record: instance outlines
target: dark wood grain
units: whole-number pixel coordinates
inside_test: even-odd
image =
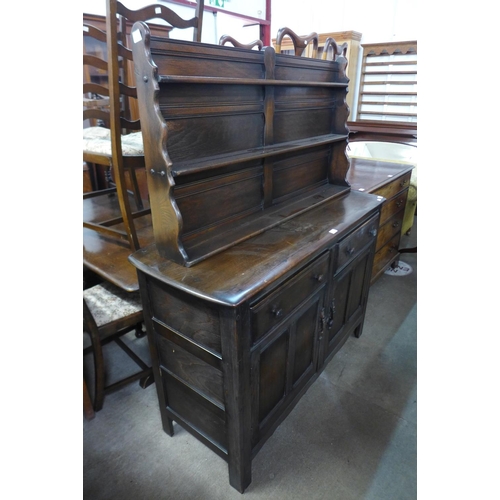
[[[240,241],[250,238],[275,225],[285,211],[294,210],[302,195],[302,210],[308,210],[329,197],[335,197],[348,186],[345,180],[348,164],[345,154],[348,131],[345,125],[348,111],[345,101],[348,81],[343,62],[306,59],[277,55],[271,46],[261,51],[153,38],[146,23],[135,23],[133,29],[133,49],[140,111],[145,140],[145,153],[156,246],[162,256],[186,266],[192,266]],[[220,177],[229,171],[234,175],[254,163],[264,176],[232,185]],[[302,157],[302,168],[283,169],[283,160],[292,163],[294,157]],[[321,185],[334,185],[336,189],[322,191],[320,196],[310,196],[311,191]],[[199,187],[185,188],[184,175],[193,178]],[[314,153],[319,146],[324,146],[322,161],[316,159]],[[216,182],[221,182],[218,192],[213,190]]]
[[[377,235],[371,229],[377,227],[381,200],[367,193],[351,192],[343,197],[328,201],[252,238],[232,246],[189,268],[160,256],[155,245],[139,250],[130,257],[141,279],[141,292],[152,320],[147,324],[157,353],[153,362],[155,373],[159,373],[163,392],[160,403],[166,405],[162,411],[164,427],[171,434],[170,421],[175,420],[217,453],[228,460],[230,484],[242,493],[251,481],[251,460],[350,334],[361,332]],[[356,250],[339,259],[339,248],[349,249],[356,245]]]
[[[152,39],[145,24],[134,24],[136,43],[134,47],[155,242],[128,257],[138,273],[141,293],[149,319],[147,325],[164,429],[171,435],[174,420],[228,462],[229,483],[243,493],[251,481],[252,459],[351,334],[361,335],[383,198],[352,190],[346,178],[349,167],[346,151],[348,137],[346,95],[345,58],[327,61],[277,54],[268,46],[263,51]]]
[[[208,301],[233,306],[239,304],[263,290],[277,279],[293,271],[302,260],[319,254],[338,238],[328,230],[335,229],[342,234],[360,224],[360,218],[366,219],[368,213],[378,208],[381,203],[376,197],[362,193],[352,192],[339,199],[326,202],[317,208],[303,213],[251,239],[232,246],[220,255],[214,255],[207,262],[203,261],[189,268],[161,257],[155,244],[144,248],[129,257],[133,265],[162,282]]]

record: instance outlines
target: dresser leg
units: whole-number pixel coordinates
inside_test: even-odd
[[[354,331],[354,336],[359,339],[362,333],[362,324],[360,324]]]
[[[251,482],[251,412],[250,370],[250,336],[242,333],[249,330],[249,320],[248,311],[242,312],[232,309],[225,309],[220,313],[222,335],[221,340],[223,363],[226,421],[229,479],[230,485],[242,494]]]
[[[173,426],[173,422],[172,419],[171,419],[166,416],[164,417],[162,414],[162,423],[163,429],[165,433],[172,437],[174,434]]]
[[[229,482],[231,486],[242,494],[251,482],[251,459],[244,460],[233,459],[229,456],[229,463],[228,467],[229,471]]]

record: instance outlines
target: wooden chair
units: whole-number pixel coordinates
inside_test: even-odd
[[[140,380],[140,385],[144,388],[150,385],[153,381],[151,368],[129,347],[120,339],[124,335],[135,330],[137,338],[143,337],[142,327],[143,315],[142,305],[139,293],[126,292],[107,282],[104,282],[83,290],[83,321],[84,331],[89,334],[91,345],[84,350],[84,356],[93,352],[94,370],[94,398],[93,407],[96,412],[102,408],[105,395],[135,381]],[[113,341],[139,366],[140,370],[131,375],[112,383],[106,383],[106,372],[107,365],[104,358],[103,346]]]
[[[309,42],[313,41],[312,58],[317,59],[319,37],[317,33],[313,32],[308,35],[304,36],[299,36],[289,28],[284,27],[279,29],[277,34],[276,41],[275,49],[276,53],[281,53],[281,47],[282,41],[285,36],[289,36],[293,43],[295,56],[302,56],[309,43]]]
[[[107,76],[106,43],[106,36],[105,32],[91,25],[84,23],[83,28],[84,41],[83,68],[84,79],[83,90],[83,105],[84,109],[101,109],[109,107],[109,90],[107,86]]]
[[[340,56],[344,57],[347,61],[347,54],[348,44],[345,42],[339,46],[336,42],[333,37],[328,37],[325,41],[321,58],[324,60],[330,60],[335,61]]]
[[[85,379],[83,381],[83,407],[84,415],[87,420],[92,420],[95,416],[95,414],[90,396],[87,385]]]
[[[84,118],[100,119],[108,127],[92,127],[92,130],[84,130],[84,160],[92,164],[104,165],[110,168],[114,185],[111,189],[116,190],[118,203],[110,207],[104,203],[99,203],[96,196],[101,199],[110,192],[100,192],[86,193],[83,198],[96,206],[96,210],[88,210],[83,213],[104,213],[105,217],[98,220],[84,220],[84,226],[113,237],[126,241],[132,251],[139,250],[140,246],[134,221],[139,217],[150,214],[149,205],[142,198],[135,173],[139,169],[145,169],[142,135],[135,101],[137,97],[133,72],[132,52],[129,48],[129,28],[133,22],[161,19],[176,28],[184,29],[193,27],[193,41],[201,41],[201,34],[204,0],[198,0],[195,16],[191,19],[185,20],[163,4],[156,4],[132,11],[116,0],[107,0],[106,31],[109,110],[99,109],[84,110]],[[136,206],[133,212],[131,206],[131,193]],[[128,185],[125,172],[129,174]]]
[[[150,210],[144,208],[136,176],[136,169],[144,166],[142,139],[139,122],[134,123],[122,116],[118,118],[118,129],[111,112],[110,65],[104,56],[83,54],[84,75],[88,75],[92,70],[101,74],[101,81],[84,81],[83,87],[84,99],[83,120],[91,125],[83,129],[83,159],[90,168],[93,190],[83,195],[84,203],[84,226],[127,242],[131,249],[140,248],[132,217],[148,214]],[[92,26],[83,24],[83,35],[105,43],[108,49],[106,33]],[[132,197],[135,203],[135,213],[131,208],[131,196],[127,187],[124,170],[128,170],[130,181],[132,185]],[[100,190],[97,178],[99,165],[103,167],[105,177],[104,184]],[[112,129],[120,130],[119,145],[116,149],[112,136]],[[128,131],[135,130],[135,132],[121,136],[121,125]],[[121,94],[117,95],[118,108],[124,100]],[[120,60],[120,74],[123,79],[124,70]]]
[[[84,124],[84,135],[91,139],[94,132],[97,139],[104,133],[99,125],[105,126],[109,129],[108,113],[99,110],[109,109],[109,90],[107,86],[108,77],[107,72],[106,47],[106,36],[105,32],[93,26],[83,23],[84,44],[83,63],[83,102]],[[102,182],[98,182],[98,173],[96,165],[90,162],[88,156],[85,162],[85,145],[84,148],[84,172],[87,171],[91,187],[83,192],[91,192],[99,189],[109,174],[108,169],[104,172],[105,178]]]
[[[249,49],[252,49],[257,46],[257,50],[262,50],[263,46],[263,42],[260,40],[255,40],[251,42],[246,44],[239,42],[232,37],[228,35],[223,35],[219,40],[219,45],[223,46],[230,43],[233,47]]]

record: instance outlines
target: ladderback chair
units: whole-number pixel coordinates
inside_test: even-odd
[[[106,53],[106,33],[94,26],[83,23],[84,48],[83,59],[83,107],[84,135],[88,140],[93,139],[99,140],[104,136],[109,141],[109,89],[107,85],[108,77],[108,67]],[[84,170],[86,166],[90,176],[91,189],[86,191],[95,191],[101,187],[98,182],[96,165],[91,162],[88,156],[86,157],[84,144]],[[108,180],[109,172],[106,168],[104,183]]]
[[[111,112],[113,97],[110,84],[111,80],[109,54],[83,54],[84,78],[83,90],[84,94],[83,111],[84,126],[83,133],[83,159],[92,171],[93,191],[84,194],[84,226],[124,241],[133,249],[140,248],[132,217],[148,214],[150,209],[144,207],[135,173],[136,169],[144,166],[142,139],[139,129],[139,122],[134,123],[119,115],[119,121],[126,131],[135,130],[135,132],[120,137],[118,149],[113,150],[112,130],[114,126],[114,119]],[[89,37],[105,43],[105,51],[109,52],[108,36],[101,30],[89,25],[83,25],[83,37]],[[105,189],[98,189],[97,170],[99,165],[104,168],[105,178]],[[132,212],[129,192],[125,179],[124,169],[128,169],[131,189],[136,211]],[[92,71],[101,73],[100,81],[84,80]],[[123,95],[117,95],[118,103],[124,102]],[[123,75],[121,60],[119,72]]]
[[[290,29],[290,28],[284,27],[279,30],[276,38],[275,47],[276,53],[281,53],[281,47],[282,41],[285,36],[289,36],[293,43],[294,47],[294,56],[302,56],[308,45],[312,40],[313,44],[312,54],[311,57],[315,59],[317,58],[318,49],[319,37],[317,33],[313,32],[308,35],[304,36],[300,36]]]
[[[137,339],[144,336],[142,331],[143,311],[139,292],[132,293],[124,291],[108,282],[104,282],[87,288],[83,292],[83,329],[90,337],[90,345],[84,349],[84,355],[93,353],[94,377],[94,395],[93,408],[95,412],[102,409],[105,395],[135,381],[140,380],[140,385],[144,388],[148,386],[153,382],[152,369],[125,343],[121,337],[130,332],[135,331]],[[106,380],[108,363],[106,363],[102,347],[111,342],[115,342],[132,360],[140,369],[134,373],[111,383]]]
[[[109,128],[100,130],[84,131],[84,158],[92,163],[110,166],[117,194],[118,204],[113,211],[107,211],[104,220],[83,221],[85,227],[125,240],[132,251],[139,249],[140,244],[134,222],[137,218],[151,213],[148,204],[142,198],[135,174],[136,170],[145,168],[142,136],[136,103],[137,95],[133,73],[133,64],[132,53],[129,47],[129,28],[136,21],[150,21],[161,19],[173,27],[181,29],[193,28],[193,41],[201,42],[201,37],[204,0],[198,0],[194,17],[187,20],[183,19],[163,4],[150,5],[134,11],[129,9],[118,0],[106,0],[106,26],[107,60],[109,99]],[[86,199],[96,203],[95,197],[105,193],[94,192],[83,195]],[[136,208],[132,211],[129,189],[133,192]],[[99,116],[94,109],[88,116]],[[128,186],[125,172],[129,174]],[[92,214],[98,210],[88,210]],[[104,123],[106,119],[100,118]]]
[[[106,55],[106,33],[96,27],[83,23],[83,35],[88,41],[84,43],[83,66],[84,79],[83,86],[83,104],[84,110],[101,109],[109,107],[109,90],[107,86],[107,73],[108,69]],[[93,120],[91,113],[87,113],[88,119]],[[108,117],[106,114],[102,114],[100,119]]]
[[[334,38],[328,37],[325,41],[321,58],[324,60],[331,60],[335,61],[339,56],[343,56],[347,61],[347,54],[348,44],[345,42],[339,46],[336,42]]]
[[[90,396],[87,385],[85,379],[83,381],[83,407],[84,417],[88,420],[92,420],[95,416],[95,414]]]
[[[255,40],[249,43],[242,43],[238,41],[232,37],[228,35],[223,35],[219,40],[219,45],[223,46],[229,44],[230,44],[234,47],[248,49],[252,49],[256,47],[258,51],[263,49],[263,42],[260,40]]]

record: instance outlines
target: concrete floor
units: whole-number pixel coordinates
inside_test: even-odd
[[[256,456],[252,464],[252,482],[244,494],[247,500],[411,500],[417,497],[417,254],[407,253],[400,258],[414,269],[406,276],[382,276],[371,288],[362,338],[351,337]],[[94,419],[83,423],[83,491],[85,500],[105,500],[220,500],[239,499],[242,495],[229,485],[227,463],[174,423],[175,436],[171,438],[162,431],[155,386],[142,389],[135,383],[105,398],[104,406]],[[401,247],[416,245],[416,224],[410,236],[403,236]],[[137,344],[145,342],[132,336],[131,341]],[[118,363],[119,354],[111,354]]]

